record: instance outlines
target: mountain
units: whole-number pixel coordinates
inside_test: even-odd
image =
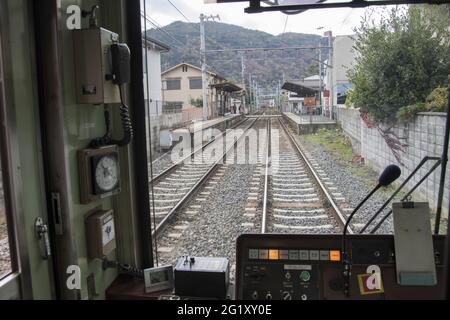
[[[248,51],[244,54],[245,62],[245,75],[247,82],[250,74],[256,75],[259,86],[273,92],[279,81],[290,79],[298,79],[311,75],[304,72],[318,62],[312,59],[319,59],[319,50],[298,50],[290,49],[281,51]],[[276,36],[260,31],[247,29],[239,26],[216,22],[207,22],[205,25],[207,50],[216,50],[234,48],[273,48],[299,46],[310,46],[327,45],[327,40],[317,35],[294,33],[286,33]],[[162,55],[163,71],[182,62],[200,65],[200,23],[187,23],[178,21],[159,29],[150,29],[147,35],[169,45],[172,50]],[[235,52],[221,52],[219,53],[207,53],[207,63],[211,70],[220,74],[238,83],[242,83],[241,53]],[[324,49],[323,55],[327,54]]]

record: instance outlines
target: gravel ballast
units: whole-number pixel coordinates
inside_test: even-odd
[[[243,225],[246,221],[244,214],[250,187],[249,183],[256,166],[248,165],[228,165],[224,175],[215,189],[210,194],[197,215],[188,219],[183,211],[171,225],[172,226],[188,223],[188,228],[180,239],[170,239],[167,235],[176,232],[171,226],[166,230],[159,240],[159,247],[172,248],[171,252],[167,254],[160,254],[160,264],[175,264],[178,258],[184,255],[200,257],[224,257],[230,259],[231,270],[230,274],[234,279],[235,253],[236,240],[243,233],[254,232],[253,228],[244,227]],[[199,205],[194,199],[188,206]]]
[[[6,224],[0,224],[0,279],[5,275],[11,271],[11,265],[9,248],[9,244],[7,235],[7,231]]]
[[[374,181],[369,181],[356,175],[352,171],[344,161],[327,150],[323,146],[311,143],[307,141],[301,136],[295,135],[298,142],[306,152],[318,162],[321,168],[333,182],[339,193],[345,198],[349,208],[355,208],[371,190],[371,186],[375,187],[378,181],[374,176]],[[389,193],[381,190],[370,199],[366,203],[356,215],[353,221],[358,225],[362,225],[369,221],[372,216],[384,203],[389,197]],[[385,234],[393,233],[392,216],[384,224],[380,229],[378,233]],[[373,227],[381,219],[377,219],[372,225]],[[387,209],[383,212],[387,213],[389,210]],[[362,228],[356,228],[358,232]]]

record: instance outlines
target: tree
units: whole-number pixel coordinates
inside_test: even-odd
[[[383,17],[377,22],[369,12],[363,19],[361,25],[356,31],[354,48],[357,54],[355,65],[348,73],[349,78],[354,85],[351,97],[352,103],[356,106],[361,108],[362,113],[367,113],[377,122],[392,122],[396,119],[396,115],[400,108],[424,102],[433,90],[442,85],[446,85],[450,67],[450,38],[448,14],[449,6],[411,6],[407,9],[397,8],[384,12]]]
[[[304,75],[305,78],[316,75],[319,75],[319,65],[316,63],[309,65],[309,67],[305,70]]]
[[[203,99],[201,98],[194,99],[192,98],[190,102],[191,104],[192,105],[198,108],[204,107],[203,106]]]

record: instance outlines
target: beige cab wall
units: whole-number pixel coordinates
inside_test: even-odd
[[[74,91],[74,50],[71,31],[66,28],[64,19],[61,19],[61,47],[64,65],[62,72],[64,79],[64,108],[66,123],[66,148],[71,192],[72,196],[70,203],[71,219],[73,220],[78,262],[82,274],[81,285],[81,299],[104,299],[106,290],[118,275],[116,269],[103,270],[101,260],[93,260],[88,257],[85,219],[88,215],[99,209],[107,210],[114,209],[116,224],[116,235],[118,242],[117,252],[107,256],[111,260],[119,260],[124,263],[136,264],[136,254],[131,247],[136,240],[136,235],[132,230],[136,223],[133,219],[134,215],[132,171],[130,167],[131,147],[120,148],[122,193],[115,197],[105,199],[86,205],[80,204],[77,152],[88,147],[91,139],[102,136],[105,132],[104,111],[103,106],[81,105],[76,103]],[[68,6],[75,4],[80,6],[84,9],[88,9],[97,4],[101,6],[101,18],[99,22],[100,26],[120,34],[120,41],[126,42],[126,30],[123,18],[125,14],[123,0],[102,0],[98,1],[88,0],[79,1],[69,0],[62,0],[60,10],[63,17]],[[122,136],[119,110],[119,105],[110,105],[113,115],[113,136],[118,137]],[[88,277],[93,277],[96,293],[93,297],[88,294]],[[141,52],[131,54],[143,54]]]

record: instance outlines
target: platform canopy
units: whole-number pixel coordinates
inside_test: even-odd
[[[232,93],[234,92],[238,92],[243,91],[243,89],[235,84],[231,82],[226,82],[222,83],[214,84],[210,85],[211,88],[215,88],[219,91]]]
[[[285,82],[282,87],[283,90],[285,90],[296,93],[299,97],[314,97],[319,91],[318,89],[306,86],[300,82]]]

